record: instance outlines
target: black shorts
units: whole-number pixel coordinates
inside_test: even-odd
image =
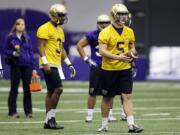
[[[89,95],[94,96],[98,95],[102,95],[101,92],[101,79],[100,81],[101,77],[100,79],[101,74],[101,70],[100,66],[96,67],[92,66],[90,69],[90,73],[89,84]]]
[[[59,71],[58,73],[58,68],[52,67],[51,68],[51,72],[49,73],[45,73],[43,69],[42,69],[44,76],[47,87],[47,90],[50,91],[54,91],[54,89],[61,87],[62,87],[62,82],[60,78]]]
[[[101,75],[102,87],[101,85],[102,89],[102,95],[105,97],[114,97],[116,95],[120,95],[122,93],[126,94],[130,94],[132,93],[133,83],[132,74],[131,69],[124,70],[118,71],[110,71],[104,70],[102,69]]]

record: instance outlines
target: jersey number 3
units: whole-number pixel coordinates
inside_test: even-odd
[[[57,41],[59,45],[59,49],[56,49],[56,53],[60,54],[61,52],[61,39],[59,38],[58,37]]]

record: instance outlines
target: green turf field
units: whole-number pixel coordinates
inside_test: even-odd
[[[65,82],[64,87],[65,87],[64,92],[61,98],[60,104],[58,106],[58,111],[56,115],[59,124],[63,124],[66,128],[63,130],[43,130],[43,122],[45,117],[44,108],[44,100],[45,94],[44,92],[32,93],[34,116],[31,120],[25,118],[22,107],[22,93],[20,92],[18,99],[18,111],[20,115],[20,119],[15,120],[8,118],[7,113],[7,100],[8,92],[4,89],[8,89],[8,83],[1,81],[0,92],[0,135],[98,135],[127,135],[127,123],[119,120],[119,114],[121,106],[120,107],[119,97],[115,97],[114,109],[114,113],[118,120],[117,122],[111,123],[109,125],[109,132],[105,133],[98,133],[97,130],[100,126],[101,122],[100,111],[100,105],[101,99],[99,96],[97,103],[94,115],[94,119],[93,123],[88,123],[88,124],[84,122],[86,114],[86,108],[87,88],[88,87],[87,83],[81,82],[71,83],[73,82]],[[135,83],[133,101],[134,99],[134,111],[135,119],[136,123],[144,128],[142,135],[180,135],[180,84],[176,83],[154,83],[150,82],[148,83]]]

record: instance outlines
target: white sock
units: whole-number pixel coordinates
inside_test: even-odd
[[[126,115],[123,108],[121,110],[121,114],[119,115],[125,116],[126,116]]]
[[[133,125],[134,125],[134,117],[132,116],[127,116],[127,122],[128,126]]]
[[[94,109],[87,109],[87,115],[89,116],[93,116]]]
[[[102,127],[107,127],[108,125],[108,117],[103,117],[102,120]]]
[[[111,110],[110,108],[109,115],[110,116],[114,115],[113,114],[112,108]]]
[[[48,121],[51,117],[50,112],[49,110],[46,114],[45,123],[48,123]]]
[[[53,116],[54,111],[53,113],[54,110],[52,109],[47,112],[45,122],[47,123],[49,119],[51,119]]]
[[[51,109],[51,113],[52,117],[56,118],[55,117],[56,109]]]

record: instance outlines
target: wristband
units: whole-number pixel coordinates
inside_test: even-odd
[[[69,65],[73,65],[72,64],[67,56],[64,60],[65,64],[69,66]]]
[[[132,57],[136,59],[139,57],[137,56],[136,56],[132,53],[134,52],[131,52]]]
[[[46,56],[43,56],[41,57],[42,63],[45,64],[43,65],[48,64],[48,62],[46,58]]]
[[[73,67],[73,65],[71,64],[69,65],[67,66],[69,67]]]
[[[89,59],[86,55],[83,59],[85,61],[87,61]]]

